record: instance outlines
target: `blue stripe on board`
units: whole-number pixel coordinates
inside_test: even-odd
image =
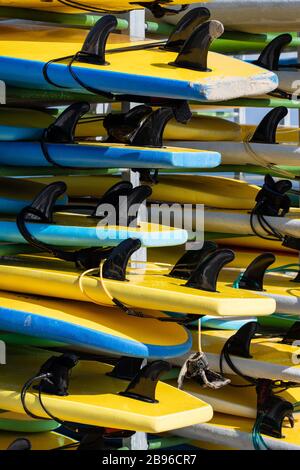
[[[102,332],[98,332],[89,328],[48,317],[41,316],[18,310],[8,309],[0,307],[0,329],[11,332],[20,334],[33,336],[63,343],[76,347],[99,353],[104,352],[112,354],[119,354],[137,357],[154,358],[168,358],[180,356],[186,353],[191,349],[192,343],[192,339],[189,331],[187,341],[181,344],[172,346],[160,346],[142,343],[137,341],[129,340]]]

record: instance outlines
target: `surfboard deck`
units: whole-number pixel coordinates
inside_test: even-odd
[[[236,315],[241,316],[265,315],[273,313],[275,308],[275,300],[240,289],[235,289],[227,284],[218,283],[217,292],[210,292],[185,286],[182,280],[166,276],[170,270],[157,265],[146,263],[146,267],[132,268],[128,269],[126,277],[129,282],[118,281],[109,279],[101,280],[100,276],[92,276],[82,275],[82,271],[76,270],[72,264],[49,258],[28,257],[2,258],[0,268],[0,287],[4,290],[15,291],[53,297],[94,302],[109,306],[114,304],[107,294],[127,305],[134,307],[176,312],[228,316]]]
[[[107,65],[99,66],[85,64],[73,65],[73,70],[81,81],[87,86],[96,90],[112,92],[116,94],[120,93],[168,98],[211,101],[230,99],[257,94],[268,93],[277,87],[277,76],[271,72],[229,57],[212,53],[208,53],[208,67],[212,72],[203,72],[168,65],[176,60],[177,53],[167,51],[159,49],[148,49],[140,51],[113,52],[109,45],[106,52]],[[73,55],[79,50],[78,43],[74,42],[69,38],[69,42],[45,42],[34,41],[32,36],[30,40],[22,42],[11,40],[1,40],[2,53],[0,57],[0,71],[2,79],[11,86],[54,90],[54,86],[47,82],[43,74],[43,66],[53,59]],[[48,73],[50,80],[58,86],[62,86],[75,91],[86,91],[83,87],[79,86],[70,73],[67,66],[63,64],[51,63],[48,67]],[[128,74],[128,63],[132,64]],[[22,76],[19,75],[22,67]]]
[[[215,18],[223,22],[227,29],[252,33],[264,33],[267,31],[277,32],[294,31],[299,31],[298,8],[299,6],[297,0],[286,0],[282,1],[278,0],[252,0],[245,2],[242,0],[213,0],[208,6],[211,12],[212,18]],[[164,17],[164,21],[174,24],[178,21],[178,17],[176,20],[172,16]],[[179,13],[180,18],[183,13]],[[189,8],[193,8],[192,4]]]
[[[214,413],[214,416],[210,422],[206,424],[197,425],[184,429],[176,430],[176,435],[191,439],[191,444],[205,449],[206,448],[213,450],[253,450],[252,434],[252,430],[254,423],[253,419],[235,417],[219,413]],[[262,435],[269,448],[273,450],[300,450],[300,444],[299,437],[300,421],[296,414],[294,429],[285,424],[283,430],[285,437],[284,439],[277,439]]]
[[[60,419],[80,423],[119,429],[125,429],[146,432],[161,432],[173,429],[179,426],[192,424],[209,420],[212,416],[212,410],[210,406],[191,396],[161,382],[157,383],[156,394],[157,403],[149,403],[120,395],[119,392],[126,390],[129,382],[106,375],[113,370],[112,366],[98,362],[80,361],[72,370],[68,396],[59,396],[42,393],[43,403],[48,410]],[[21,388],[28,379],[36,374],[40,368],[52,354],[44,351],[27,348],[7,347],[7,363],[2,369],[1,379],[0,402],[6,409],[25,414],[20,398]],[[26,396],[26,405],[35,414],[42,417],[48,417],[39,402],[37,391],[30,389]],[[15,374],[16,367],[20,373]],[[22,362],[22,369],[18,367]]]
[[[44,451],[59,450],[59,448],[68,445],[76,444],[75,440],[61,434],[54,432],[49,431],[49,432],[32,433],[28,432],[16,432],[10,431],[11,432],[0,431],[0,450],[4,451],[17,439],[28,439],[31,445],[31,450],[36,451]]]
[[[56,421],[50,420],[34,419],[26,415],[4,410],[0,410],[0,432],[5,431],[25,433],[25,432],[34,433],[41,433],[49,431],[56,429],[60,426]]]
[[[150,201],[177,202],[184,204],[203,204],[215,207],[238,209],[249,209],[253,207],[253,203],[260,188],[256,186],[235,179],[215,176],[185,175],[159,175],[157,184],[152,185],[152,194],[149,198]],[[114,177],[71,177],[60,178],[55,177],[45,178],[34,178],[29,181],[47,184],[62,180],[66,183],[68,190],[68,196],[76,198],[90,196],[96,198],[100,197],[113,185],[122,179],[118,176]]]
[[[0,295],[0,331],[23,335],[28,335],[22,339],[29,345],[56,346],[62,350],[69,349],[96,354],[103,354],[124,355],[138,357],[150,357],[154,359],[160,359],[183,354],[191,348],[191,338],[189,332],[180,325],[156,320],[155,318],[168,318],[161,312],[149,312],[144,310],[145,314],[153,315],[154,319],[133,317],[127,315],[118,308],[109,308],[85,302],[78,302],[67,300],[58,300],[42,297],[10,293],[2,291]],[[21,338],[10,337],[0,332],[1,341],[21,342]]]

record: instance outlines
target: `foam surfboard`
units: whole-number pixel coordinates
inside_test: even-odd
[[[107,375],[113,371],[113,367],[107,364],[89,361],[80,361],[72,369],[72,376],[69,383],[67,396],[58,396],[56,390],[51,393],[42,390],[42,399],[45,409],[62,420],[78,423],[120,429],[125,429],[146,432],[161,432],[170,430],[180,426],[193,424],[210,420],[212,416],[212,410],[210,406],[186,393],[157,380],[159,373],[167,368],[165,362],[155,362],[143,369],[139,374],[139,379],[135,385],[130,381]],[[24,347],[7,347],[7,363],[2,369],[0,399],[1,406],[16,412],[25,413],[21,399],[21,390],[26,381],[37,374],[46,361],[56,356],[48,352]],[[151,392],[155,394],[156,403],[151,400],[147,402],[137,395],[134,399],[129,390],[138,390],[139,381],[144,381],[145,387],[148,379],[142,375],[153,370],[153,383]],[[30,387],[25,396],[25,404],[30,411],[39,417],[49,417],[40,404],[37,391]],[[71,363],[69,367],[76,363],[75,356],[69,356]],[[20,373],[15,374],[16,367]],[[18,366],[22,362],[22,369]]]
[[[255,423],[253,419],[235,417],[219,413],[214,413],[214,416],[209,423],[196,425],[185,429],[176,430],[176,435],[184,437],[193,440],[192,444],[205,449],[220,450],[254,450],[252,435],[252,430]],[[271,450],[300,450],[299,432],[300,426],[299,418],[295,414],[295,427],[291,428],[285,424],[283,430],[284,438],[280,439],[262,435],[264,441]]]
[[[264,33],[267,31],[279,32],[292,31],[299,31],[298,8],[299,6],[297,0],[286,0],[282,1],[278,0],[252,0],[245,2],[242,0],[215,0],[208,5],[211,12],[212,17],[223,22],[227,29],[245,32],[256,33]],[[171,16],[167,16],[163,20],[173,24],[178,20]],[[190,9],[200,6],[204,2],[201,2],[196,5],[190,5]]]
[[[42,433],[56,429],[60,426],[58,423],[52,420],[34,419],[26,415],[12,412],[4,410],[0,410],[0,431],[6,431],[24,433]]]
[[[106,65],[80,64],[75,60],[70,70],[67,64],[55,63],[53,59],[75,55],[79,48],[77,43],[70,42],[56,43],[52,41],[49,45],[45,42],[34,41],[29,32],[31,39],[22,43],[11,40],[1,40],[0,73],[2,78],[8,85],[51,90],[60,87],[82,92],[88,89],[103,95],[110,93],[116,94],[139,95],[176,99],[213,101],[267,93],[277,87],[277,76],[273,73],[230,57],[207,52],[208,43],[223,33],[223,26],[216,21],[203,23],[197,28],[193,17],[193,32],[189,31],[188,40],[185,44],[187,49],[192,44],[197,43],[200,50],[198,37],[206,37],[206,52],[201,48],[202,66],[198,57],[193,63],[187,58],[185,47],[177,53],[155,47],[142,50],[123,48],[107,48],[104,59],[104,51],[98,62]],[[96,41],[101,40],[103,46],[109,34],[117,25],[116,19],[109,15],[102,18],[91,31],[83,47],[87,55],[100,52],[91,50],[91,38]],[[128,63],[133,64],[128,74]],[[203,13],[200,20],[203,21]]]
[[[253,202],[260,188],[256,186],[235,179],[215,176],[183,175],[159,175],[157,184],[152,186],[152,193],[149,199],[153,201],[174,202],[179,202],[182,204],[203,204],[215,207],[237,209],[249,209],[253,207]],[[61,180],[65,182],[68,188],[68,195],[72,198],[79,198],[89,196],[96,198],[100,197],[113,185],[122,179],[118,176],[114,177],[95,177],[91,176],[83,177],[74,177],[73,176],[60,178],[56,177],[34,178],[29,181],[49,184]],[[222,187],[222,191],[220,194],[220,187]]]
[[[39,451],[52,451],[59,450],[65,446],[75,447],[77,442],[77,441],[61,434],[54,432],[42,432],[38,433],[22,432],[11,432],[0,431],[0,451],[10,450],[15,451],[19,450],[24,451],[32,450]]]
[[[54,345],[62,349],[70,349],[97,354],[104,354],[125,355],[137,357],[166,358],[182,354],[190,349],[191,343],[190,334],[179,324],[155,320],[168,317],[160,312],[143,312],[150,315],[154,318],[140,318],[128,316],[118,308],[109,308],[96,305],[92,303],[84,303],[67,300],[58,300],[41,297],[10,293],[2,291],[0,295],[1,300],[0,315],[0,330],[16,334],[27,335],[28,344],[39,345]],[[6,342],[7,336],[0,334],[0,339]],[[10,342],[15,340],[10,338]]]
[[[108,255],[100,273],[96,269],[93,276],[85,274],[85,270],[76,269],[73,263],[49,258],[51,257],[27,256],[6,257],[1,259],[0,272],[0,288],[4,290],[15,291],[32,294],[92,302],[109,306],[114,305],[113,298],[128,306],[139,309],[143,308],[186,313],[231,316],[236,315],[241,316],[265,315],[273,313],[275,308],[275,301],[259,294],[240,289],[235,289],[229,285],[217,283],[218,274],[226,262],[231,261],[234,256],[231,251],[222,250],[212,253],[209,265],[205,262],[201,268],[210,273],[209,278],[210,286],[208,291],[195,278],[201,277],[201,271],[192,269],[187,281],[177,276],[176,272],[170,276],[170,268],[165,268],[158,264],[144,263],[138,267],[132,266],[126,270],[129,257],[141,246],[139,240],[128,239],[123,242]],[[198,254],[199,260],[203,255],[202,249]]]

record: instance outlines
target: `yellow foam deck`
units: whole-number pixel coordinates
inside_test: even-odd
[[[0,6],[30,8],[52,11],[74,13],[78,13],[78,8],[63,4],[57,0],[6,0],[0,0]],[[82,0],[80,10],[103,12],[114,12],[126,10],[139,9],[144,8],[137,3],[132,2],[128,0]],[[180,5],[182,0],[168,0],[168,6],[176,5]],[[188,4],[196,3],[196,0],[187,0]],[[145,0],[145,3],[150,3],[154,0]],[[165,6],[165,1],[162,0],[162,6]],[[205,2],[209,2],[211,0],[204,0]]]
[[[228,283],[219,282],[217,286],[218,292],[209,292],[184,286],[184,281],[166,276],[168,271],[156,265],[147,263],[146,268],[129,269],[126,277],[129,282],[118,281],[107,279],[101,280],[98,275],[83,275],[82,271],[75,269],[72,264],[49,258],[20,257],[1,260],[0,271],[0,288],[4,290],[10,290],[40,295],[93,302],[111,306],[113,303],[107,293],[125,304],[133,307],[176,312],[228,316],[236,315],[241,316],[267,315],[275,312],[275,302],[269,298],[250,291],[233,289]]]
[[[251,209],[254,204],[256,196],[260,188],[242,181],[234,179],[216,176],[180,175],[160,175],[158,183],[152,186],[152,194],[148,199],[152,201],[174,202],[178,202],[182,204],[204,204],[212,207],[238,209]],[[99,198],[113,185],[120,181],[122,177],[114,176],[103,177],[99,176],[63,176],[61,177],[48,177],[32,178],[31,181],[47,184],[57,181],[64,181],[68,187],[67,192],[70,197],[82,197],[89,196]]]
[[[47,409],[57,417],[63,420],[98,426],[147,432],[161,432],[201,422],[209,421],[212,416],[212,410],[210,406],[186,393],[161,382],[157,384],[156,395],[157,403],[148,403],[119,395],[118,392],[125,391],[128,385],[128,381],[117,379],[107,375],[114,367],[97,362],[83,361],[76,365],[72,370],[68,396],[61,397],[42,393],[43,402]],[[53,354],[49,352],[27,348],[15,348],[7,347],[7,365],[3,365],[0,380],[0,407],[17,412],[24,413],[20,398],[20,394],[23,384],[31,377],[37,373],[42,365]],[[31,411],[41,417],[48,417],[39,402],[37,391],[30,389],[26,397],[26,404]]]
[[[68,445],[75,444],[76,442],[75,440],[61,434],[54,432],[28,433],[24,433],[8,432],[0,431],[0,450],[2,451],[6,450],[12,444],[14,440],[21,438],[25,438],[29,440],[31,444],[31,450],[45,451],[48,450],[55,450],[61,447]]]

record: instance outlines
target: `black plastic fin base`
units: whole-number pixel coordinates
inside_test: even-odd
[[[180,9],[179,10],[175,10],[164,7],[160,4],[159,0],[158,1],[148,2],[131,2],[133,3],[141,6],[151,11],[151,12],[155,18],[161,18],[166,15],[175,15],[181,12],[186,10],[188,7],[188,5],[181,5]]]
[[[250,351],[251,340],[253,339],[255,335],[258,331],[259,327],[258,323],[254,321],[250,321],[244,325],[233,335],[230,338],[227,345],[227,350],[229,354],[245,358],[252,358]]]
[[[158,177],[159,170],[157,169],[152,169],[154,170],[148,169],[134,169],[133,167],[132,171],[137,172],[139,173],[140,177],[140,181],[146,183],[152,184],[156,184],[159,182]]]
[[[300,340],[300,320],[295,322],[285,334],[282,341],[283,344],[288,344],[292,345],[295,340]]]
[[[45,393],[53,395],[62,396],[67,396],[68,393],[70,370],[76,366],[79,360],[78,356],[70,353],[66,353],[61,356],[53,356],[48,359],[42,366],[39,371],[38,375],[47,374],[51,374],[49,378],[45,379],[42,379],[39,386],[35,387]]]
[[[142,368],[128,386],[124,392],[120,392],[120,395],[130,398],[149,403],[159,403],[155,396],[157,384],[161,376],[164,372],[168,372],[171,368],[170,364],[165,361],[155,361],[150,364]]]
[[[257,418],[261,418],[261,422],[259,431],[266,435],[277,438],[283,438],[282,429],[283,421],[287,418],[289,421],[291,427],[294,427],[293,406],[290,402],[274,394],[272,389],[274,384],[272,380],[264,379],[257,379],[256,391],[257,395]]]
[[[273,109],[266,114],[257,127],[250,141],[251,143],[274,144],[276,143],[276,132],[279,124],[284,118],[288,113],[288,109],[284,106],[280,106]]]
[[[199,250],[190,250],[184,253],[184,254],[176,263],[171,271],[168,276],[174,278],[188,280],[197,267],[200,262],[206,257],[217,249],[217,245],[213,242],[209,241],[205,241],[202,248]]]
[[[92,28],[87,36],[80,52],[77,57],[77,60],[80,62],[98,65],[104,65],[107,63],[105,59],[105,50],[107,41],[110,33],[116,29],[117,25],[117,20],[115,16],[111,15],[105,15],[97,21],[97,22]]]
[[[265,253],[256,257],[248,266],[244,272],[239,282],[239,288],[244,289],[256,291],[264,291],[263,286],[264,276],[268,267],[274,263],[276,258],[272,253]]]
[[[78,102],[71,105],[61,113],[54,123],[53,123],[45,130],[43,138],[44,142],[51,143],[75,143],[75,129],[78,122],[80,118],[90,110],[90,105],[85,102]]]
[[[288,235],[285,235],[284,240],[283,238],[282,246],[290,248],[295,250],[300,251],[300,238],[296,238]]]
[[[26,438],[18,438],[12,442],[8,447],[6,450],[9,451],[28,451],[32,449],[32,446],[30,441]]]
[[[194,8],[188,11],[177,24],[172,32],[169,37],[164,49],[168,51],[179,52],[187,39],[190,37],[196,27],[197,27],[206,21],[210,19],[210,13],[208,9],[204,7],[197,7],[199,8]]]
[[[169,64],[174,66],[189,69],[200,71],[209,71],[207,64],[208,51],[213,40],[221,36],[224,31],[223,25],[218,21],[212,20],[205,23],[195,29],[191,35],[186,41],[178,55],[174,63]]]
[[[103,121],[103,125],[108,135],[108,142],[129,143],[132,135],[142,124],[147,115],[152,114],[152,107],[144,105],[140,105],[133,108],[125,113],[111,113],[106,116]]]
[[[144,360],[140,358],[130,357],[123,356],[125,357],[121,357],[111,372],[107,373],[108,376],[123,380],[133,380],[134,378],[139,372],[142,366],[143,361]]]
[[[279,61],[281,53],[286,46],[289,45],[293,38],[290,34],[281,34],[273,39],[263,50],[260,55],[257,61],[253,62],[257,65],[268,70],[275,71],[279,69]]]
[[[285,193],[291,189],[292,185],[291,181],[287,180],[282,180],[275,182],[271,175],[267,174],[265,177],[264,184],[261,190],[257,194],[255,199],[256,205],[254,209],[254,213],[267,216],[282,217],[288,213],[290,208],[291,202],[289,196]]]
[[[76,450],[79,451],[99,451],[106,450],[108,449],[104,442],[105,428],[95,427],[95,429],[91,429],[82,437]]]
[[[186,287],[189,287],[212,292],[217,292],[217,282],[219,274],[222,268],[227,264],[231,262],[234,258],[234,254],[232,250],[224,249],[218,249],[203,259],[198,265],[195,271],[191,275],[186,284]]]
[[[104,264],[102,273],[104,278],[121,281],[126,281],[126,270],[128,262],[133,253],[138,250],[141,246],[141,241],[138,239],[131,239],[129,238],[120,243],[117,247],[114,248],[109,256],[106,260]]]

